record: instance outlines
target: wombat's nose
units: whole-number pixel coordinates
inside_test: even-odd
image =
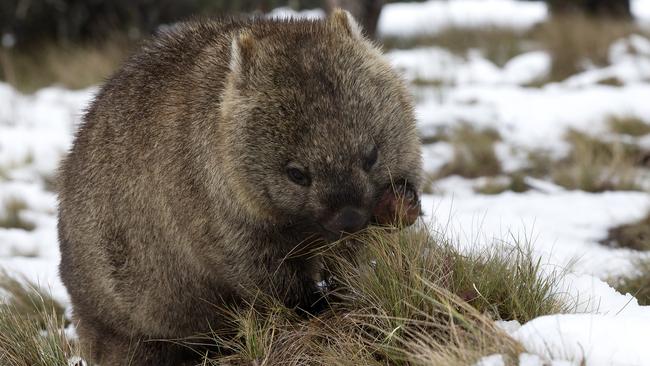
[[[355,208],[349,207],[343,207],[330,221],[330,225],[326,228],[334,232],[347,233],[355,233],[365,228],[368,223],[368,216],[365,212]]]

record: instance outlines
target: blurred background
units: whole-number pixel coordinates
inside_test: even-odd
[[[607,47],[612,40],[639,30],[630,0],[548,0],[546,4],[551,13],[548,17],[541,14],[527,25],[522,25],[518,14],[503,7],[503,21],[489,22],[490,14],[480,15],[480,8],[492,2],[495,11],[504,5],[490,0],[474,1],[479,8],[473,10],[471,2],[466,4],[467,10],[459,9],[453,16],[462,18],[462,11],[468,12],[466,22],[459,19],[445,19],[444,9],[440,8],[438,14],[433,14],[431,26],[441,28],[438,32],[427,32],[425,27],[417,38],[412,30],[408,37],[400,37],[388,19],[379,25],[385,3],[394,1],[376,0],[184,0],[3,0],[0,4],[0,31],[2,35],[2,51],[0,77],[20,90],[29,92],[50,84],[56,84],[72,88],[80,88],[95,84],[111,73],[130,50],[160,27],[195,16],[219,16],[242,13],[265,14],[282,7],[298,11],[308,9],[323,9],[326,13],[336,6],[347,9],[363,24],[369,36],[384,44],[387,49],[411,47],[433,44],[443,46],[460,55],[471,48],[479,48],[493,62],[500,65],[525,48],[539,48],[553,52],[554,64],[549,80],[560,80],[579,70],[585,58],[601,65],[605,62]],[[403,22],[409,23],[408,14],[404,14]]]
[[[271,17],[323,17],[336,6],[349,9],[383,50],[389,62],[404,76],[415,98],[417,121],[422,140],[426,177],[424,205],[428,220],[440,223],[468,245],[522,234],[534,246],[535,252],[557,266],[572,263],[575,272],[596,275],[622,290],[634,291],[642,304],[650,302],[650,0],[438,0],[407,2],[372,0],[230,0],[1,0],[0,13],[0,266],[50,287],[57,298],[68,303],[56,271],[57,260],[55,175],[58,164],[69,147],[84,110],[99,86],[143,40],[175,22],[194,16],[220,16],[243,13]]]

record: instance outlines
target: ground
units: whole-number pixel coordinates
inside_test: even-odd
[[[632,0],[639,32],[630,32],[607,45],[604,62],[583,59],[572,76],[553,81],[553,53],[535,44],[518,46],[511,57],[490,58],[486,49],[468,47],[461,51],[438,46],[442,32],[461,29],[468,34],[499,28],[522,35],[549,19],[542,2],[503,0],[456,0],[386,5],[379,22],[379,35],[396,43],[386,47],[386,56],[410,84],[417,101],[416,112],[423,143],[424,164],[428,179],[422,201],[425,223],[433,230],[443,230],[467,251],[477,250],[498,240],[516,239],[530,245],[548,272],[560,268],[568,274],[556,289],[575,305],[569,313],[543,316],[519,325],[516,321],[499,324],[527,350],[520,357],[520,365],[637,365],[650,364],[650,349],[646,346],[650,319],[650,307],[640,305],[634,295],[618,293],[613,287],[618,279],[638,276],[640,262],[650,259],[647,252],[627,248],[609,235],[615,227],[640,221],[650,213],[650,39],[644,31],[650,28],[650,0]],[[75,127],[97,88],[73,91],[52,86],[24,96],[7,84],[0,84],[0,266],[12,273],[20,273],[52,291],[55,298],[68,305],[66,293],[57,275],[56,200],[53,187],[57,165],[71,143]],[[499,355],[486,355],[479,365],[501,365]]]

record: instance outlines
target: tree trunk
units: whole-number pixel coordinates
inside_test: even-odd
[[[575,14],[573,13],[585,14],[589,16],[615,18],[630,18],[632,17],[630,5],[630,0],[546,0],[553,15]]]

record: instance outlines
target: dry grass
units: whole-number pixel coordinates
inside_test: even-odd
[[[487,354],[502,353],[510,364],[514,364],[521,347],[494,325],[493,319],[517,319],[523,322],[538,316],[568,310],[556,297],[554,291],[558,276],[542,276],[539,262],[532,259],[530,252],[517,246],[498,245],[475,254],[460,253],[440,235],[430,236],[426,229],[388,233],[379,229],[372,229],[359,238],[368,249],[365,254],[353,261],[338,257],[331,261],[332,284],[334,289],[330,294],[332,308],[315,317],[301,319],[292,311],[269,299],[261,299],[262,305],[230,313],[237,335],[229,338],[215,333],[212,338],[225,351],[226,355],[207,359],[205,364],[305,365],[470,365]]]
[[[499,194],[508,191],[519,193],[525,192],[530,188],[525,181],[525,174],[518,172],[516,172],[511,175],[491,178],[486,179],[485,181],[475,186],[474,190],[478,193],[490,195]]]
[[[515,175],[530,176],[551,180],[557,184],[568,189],[577,189],[592,192],[597,192],[619,190],[644,190],[648,188],[643,185],[643,177],[648,174],[650,152],[645,150],[625,136],[638,135],[643,131],[642,121],[631,118],[611,118],[610,129],[619,135],[612,135],[605,139],[598,138],[579,131],[571,130],[566,134],[565,139],[570,148],[568,155],[560,160],[554,158],[550,152],[541,150],[529,151],[527,156],[528,166],[515,173]],[[499,191],[498,187],[488,187],[488,191]]]
[[[4,300],[0,305],[0,364],[10,366],[67,366],[70,358],[77,351],[74,344],[67,338],[64,331],[67,321],[63,313],[63,307],[59,304],[48,294],[30,282],[9,277],[6,273],[1,273],[0,286],[4,296]]]
[[[611,117],[608,122],[611,131],[615,133],[637,137],[643,136],[649,134],[650,134],[650,123],[643,120],[637,117]]]
[[[469,178],[474,178],[484,176],[496,176],[502,172],[501,164],[494,150],[494,144],[500,140],[500,136],[497,131],[490,129],[481,130],[469,124],[461,124],[449,133],[448,140],[454,147],[454,155],[452,161],[445,165],[438,174],[439,177],[457,175]]]
[[[488,59],[500,66],[504,65],[506,62],[515,56],[527,50],[527,43],[521,41],[526,35],[512,28],[494,26],[475,29],[454,27],[447,28],[434,35],[409,38],[386,38],[382,40],[385,49],[391,49],[398,48],[403,49],[421,46],[435,46],[444,48],[462,57],[466,57],[469,50],[478,50]]]
[[[32,92],[40,88],[54,84],[73,89],[82,88],[98,84],[111,74],[120,64],[130,51],[133,45],[123,38],[116,37],[101,44],[85,45],[64,45],[48,44],[28,50],[22,50],[0,49],[0,79],[8,82],[22,92]]]
[[[609,230],[608,237],[602,242],[605,244],[616,247],[627,248],[642,251],[650,251],[650,214],[644,218],[636,222],[619,226]]]
[[[34,229],[35,225],[31,222],[24,220],[21,214],[27,207],[27,205],[23,200],[16,198],[10,198],[3,203],[4,205],[0,211],[0,228],[13,228],[26,230],[30,231]]]
[[[636,275],[614,279],[610,279],[608,282],[619,292],[624,294],[629,293],[633,295],[638,300],[639,304],[647,306],[650,305],[650,259],[647,258],[636,261]]]
[[[640,251],[650,251],[650,213],[647,216],[636,222],[615,227],[609,230],[607,238],[601,242],[610,246],[622,248],[627,248]],[[646,257],[638,260],[635,263],[636,268],[635,275],[618,278],[612,278],[608,282],[620,292],[624,294],[629,293],[635,296],[641,305],[650,305],[650,258]]]
[[[571,144],[571,151],[566,158],[555,164],[550,165],[552,179],[558,184],[570,189],[578,189],[590,192],[598,192],[612,190],[639,190],[640,188],[637,184],[637,166],[642,154],[637,146],[620,142],[606,142],[577,131],[570,131],[565,139]]]

